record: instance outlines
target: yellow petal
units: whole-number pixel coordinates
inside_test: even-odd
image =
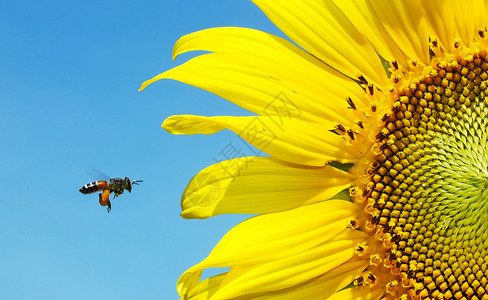
[[[429,50],[429,33],[427,23],[424,15],[424,11],[420,0],[385,1],[381,0],[369,0],[376,14],[389,34],[408,57],[418,59],[426,65],[430,62]]]
[[[175,45],[174,56],[188,51],[201,50],[218,52],[197,57],[182,65],[161,74],[143,83],[141,89],[154,81],[166,78],[177,80],[210,91],[242,107],[260,115],[275,114],[281,112],[308,120],[327,119],[346,125],[354,120],[353,112],[347,109],[346,97],[351,97],[357,105],[370,105],[365,98],[363,90],[351,79],[334,70],[319,60],[284,39],[255,30],[240,28],[213,28],[182,37]]]
[[[362,287],[358,287],[348,288],[336,293],[326,300],[374,300],[381,299],[385,292],[384,288],[371,288],[367,286]]]
[[[482,27],[488,24],[483,24],[483,15],[485,11],[484,4],[484,0],[473,0],[471,1],[452,1],[453,9],[455,12],[454,14],[457,31],[463,41],[466,45],[470,45],[475,35]]]
[[[294,41],[312,54],[331,66],[352,78],[357,78],[358,73],[364,74],[365,77],[381,85],[387,83],[387,78],[381,63],[380,59],[370,44],[356,29],[344,14],[332,2],[311,0],[301,1],[279,0],[252,0],[255,4],[259,6],[275,25]]]
[[[331,200],[309,205],[286,211],[262,215],[249,219],[236,226],[227,233],[205,260],[186,271],[180,278],[177,285],[180,295],[185,294],[197,284],[203,269],[213,267],[228,267],[251,266],[293,256],[322,244],[336,237],[342,232],[349,231],[346,227],[357,212],[357,206],[353,203],[341,200]],[[332,268],[323,269],[324,273]],[[323,248],[326,252],[329,248]]]
[[[329,199],[350,185],[353,175],[330,166],[317,168],[313,167],[306,167],[284,163],[272,158],[262,157],[244,157],[221,162],[206,168],[197,174],[188,185],[182,197],[182,218],[206,218],[217,215],[229,213],[252,214],[264,213],[281,211]]]
[[[334,102],[337,109],[344,106],[331,100],[337,98],[343,101],[346,94],[356,101],[369,101],[364,98],[364,91],[352,80],[290,42],[280,37],[253,29],[233,27],[223,27],[221,28],[212,28],[185,35],[177,41],[173,50],[174,57],[182,53],[199,50],[228,54],[243,54],[254,59],[257,63],[253,65],[255,69],[250,76],[262,69],[271,73],[268,79],[273,80],[277,79],[281,82],[285,79],[292,79],[287,82],[287,86],[292,90],[298,93],[316,92],[316,96],[314,106],[320,107]],[[274,69],[263,69],[263,63],[269,68],[274,65]],[[241,59],[231,63],[239,65]],[[242,105],[232,101],[240,106]]]
[[[236,133],[245,140],[260,150],[281,160],[303,165],[314,166],[322,166],[331,161],[338,161],[344,163],[355,162],[363,150],[359,147],[347,146],[343,137],[331,132],[334,127],[326,121],[322,124],[311,123],[306,121],[278,116],[230,117],[226,116],[216,117],[208,117],[188,115],[170,116],[161,126],[169,132],[175,134],[195,134],[199,133],[210,134],[226,128]]]
[[[487,26],[488,24],[488,0],[484,0],[483,5],[484,3],[483,8],[484,8],[482,12],[481,11],[482,17],[482,25]]]
[[[222,97],[248,110],[261,115],[282,115],[317,121],[325,119],[338,123],[349,124],[354,120],[353,112],[347,109],[346,97],[349,96],[347,90],[335,88],[328,89],[324,86],[333,85],[334,81],[329,74],[322,72],[311,72],[304,76],[308,68],[303,68],[301,64],[293,64],[293,68],[287,68],[285,64],[261,59],[246,55],[217,54],[213,53],[197,57],[180,66],[170,70],[152,79],[153,81],[165,78],[173,79],[206,90]],[[313,73],[323,73],[312,78]],[[356,83],[356,88],[360,88]]]
[[[456,31],[456,28],[454,19],[455,11],[453,6],[456,1],[448,0],[432,0],[430,1],[423,1],[422,5],[424,6],[425,16],[433,32],[433,37],[438,39],[438,41],[445,49],[450,50],[452,47]]]
[[[275,291],[269,291],[260,293],[252,292],[239,296],[239,299],[267,300],[270,299],[289,300],[306,299],[325,299],[348,284],[368,265],[368,261],[364,259],[352,259],[328,272],[322,275],[291,287]],[[231,281],[239,275],[232,274],[234,278],[228,278],[230,274],[224,273],[205,280],[197,284],[195,288],[183,299],[194,300],[205,300],[212,299],[211,296],[215,294],[216,290],[220,285],[222,286]],[[244,273],[239,270],[239,274]],[[228,273],[232,273],[233,269]]]
[[[251,294],[249,299],[261,300],[270,299],[288,300],[307,299],[325,299],[351,282],[368,265],[368,260],[356,260],[352,259],[347,262],[342,264],[330,271],[320,276],[288,288],[273,292],[265,292],[261,294]]]
[[[235,279],[220,287],[213,297],[215,299],[227,299],[244,294],[276,291],[295,286],[308,281],[336,268],[350,259],[354,256],[354,246],[359,242],[366,240],[367,234],[357,231],[350,231],[345,234],[341,234],[329,241],[303,252],[290,256],[279,259],[274,259],[270,262],[257,264],[251,269]],[[356,268],[354,275],[358,275],[361,270]]]
[[[209,278],[202,281],[197,284],[188,294],[184,296],[181,300],[208,300],[215,293],[217,289],[220,285],[227,274],[228,273],[224,273]]]
[[[408,59],[406,55],[384,28],[381,22],[377,17],[373,9],[367,0],[348,1],[340,0],[333,0],[334,2],[339,8],[348,18],[354,25],[357,30],[368,40],[381,57],[389,61],[397,60],[400,64],[405,64]]]

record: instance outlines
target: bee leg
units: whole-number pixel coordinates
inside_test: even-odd
[[[104,189],[102,193],[100,194],[99,195],[99,201],[100,205],[104,206],[108,206],[107,210],[110,211],[111,209],[111,204],[109,198],[110,192],[108,189]]]

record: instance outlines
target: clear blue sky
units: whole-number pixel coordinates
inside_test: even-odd
[[[180,197],[188,181],[201,169],[213,163],[218,152],[236,137],[227,132],[209,136],[172,136],[159,127],[163,120],[172,114],[237,115],[244,113],[241,109],[207,92],[169,80],[155,83],[142,92],[136,91],[143,81],[189,59],[188,55],[171,61],[171,48],[179,36],[205,28],[220,26],[243,26],[276,33],[276,29],[249,0],[198,1],[132,1],[116,0],[45,1],[1,0],[0,5],[0,154],[0,299],[179,299],[175,289],[176,281],[182,272],[205,257],[226,231],[241,220],[244,216],[221,216],[208,220],[185,220],[180,218]],[[119,176],[145,180],[143,184],[113,200],[110,215],[98,203],[97,194],[83,195],[78,190],[82,185],[98,179],[93,168],[113,177]]]

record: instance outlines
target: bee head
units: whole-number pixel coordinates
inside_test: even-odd
[[[139,182],[144,182],[141,180],[135,180],[131,181],[128,177],[125,177],[124,182],[124,188],[130,192],[131,192],[131,189],[133,184],[138,185],[139,185]]]
[[[124,182],[124,188],[129,191],[129,193],[131,192],[132,184],[131,180],[127,177],[125,177]]]

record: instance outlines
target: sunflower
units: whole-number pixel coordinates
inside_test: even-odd
[[[485,92],[488,86],[488,62],[487,1],[412,0],[396,1],[364,0],[252,0],[291,41],[256,30],[241,28],[212,28],[184,36],[175,44],[174,55],[197,50],[209,51],[143,83],[141,89],[158,79],[169,78],[210,91],[256,114],[252,117],[172,115],[161,126],[169,132],[176,134],[211,134],[228,128],[268,156],[231,157],[205,169],[192,179],[182,197],[182,216],[186,218],[204,218],[227,213],[257,215],[237,225],[224,236],[207,258],[184,273],[177,282],[177,290],[184,299],[488,299],[488,101]],[[202,270],[213,267],[231,267],[228,271],[201,281]]]

